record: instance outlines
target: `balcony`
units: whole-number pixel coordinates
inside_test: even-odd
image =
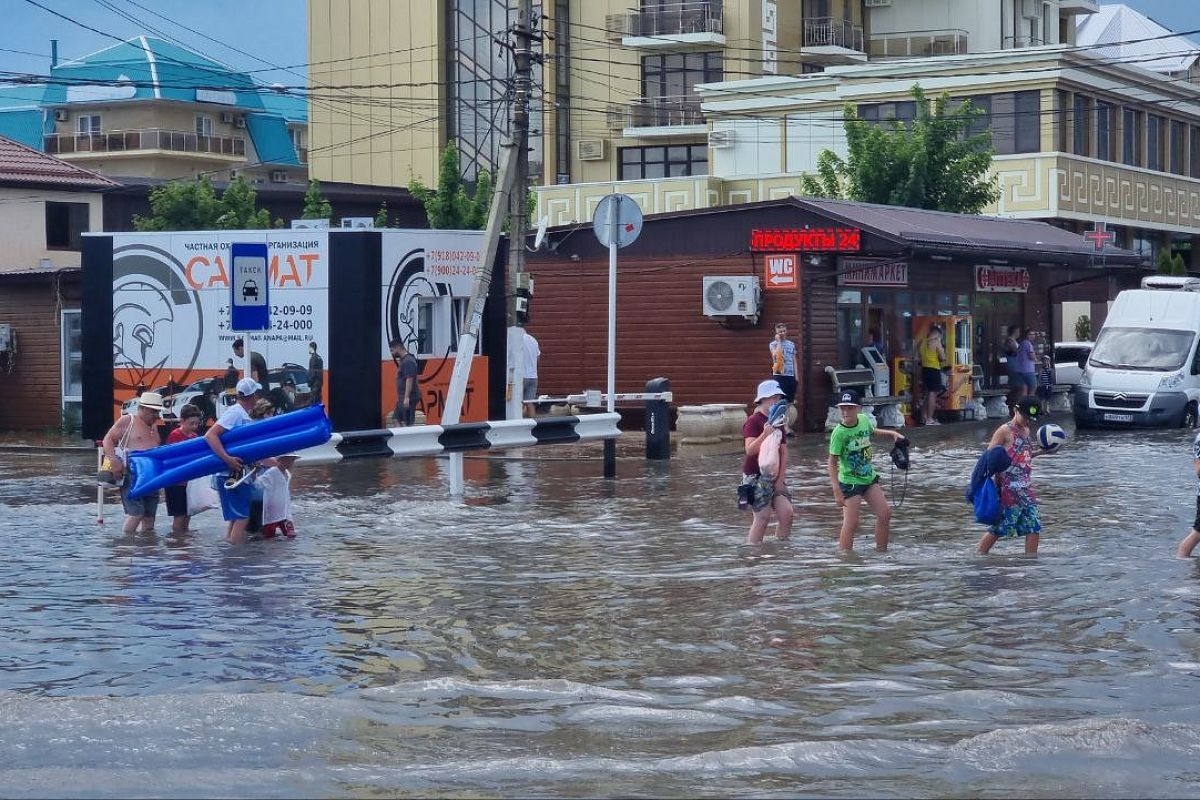
[[[808,60],[828,65],[861,63],[867,60],[864,44],[863,27],[840,18],[823,17],[803,20],[803,56]]]
[[[696,47],[724,46],[726,39],[724,34],[722,0],[693,0],[684,2],[656,5],[641,9],[631,9],[622,14],[610,15],[606,22],[612,39],[619,39],[623,46],[657,50],[675,50]]]
[[[59,156],[102,154],[140,154],[152,150],[236,159],[244,159],[246,155],[246,142],[242,137],[201,136],[191,132],[156,129],[142,129],[99,133],[82,133],[52,134],[44,137],[44,148],[47,153]]]
[[[964,54],[968,52],[968,32],[960,29],[939,29],[935,30],[903,31],[872,35],[868,43],[868,52],[871,58],[876,59],[935,56]]]
[[[637,98],[628,104],[609,105],[607,117],[610,129],[623,131],[624,135],[637,137],[668,136],[691,133],[703,133],[706,129],[698,98],[687,96],[664,96],[649,98]]]
[[[1059,0],[1059,10],[1067,14],[1077,15],[1080,14],[1094,14],[1099,12],[1099,3],[1095,0]]]

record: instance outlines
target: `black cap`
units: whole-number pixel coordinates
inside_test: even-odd
[[[861,398],[858,392],[852,389],[847,389],[842,391],[838,397],[837,406],[849,405],[861,406]]]
[[[1041,400],[1035,397],[1026,396],[1017,401],[1015,408],[1020,411],[1023,415],[1031,419],[1036,418],[1045,412],[1045,407]]]

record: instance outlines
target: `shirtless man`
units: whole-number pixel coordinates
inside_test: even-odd
[[[122,503],[126,516],[122,531],[126,534],[133,534],[140,524],[143,532],[152,532],[160,494],[156,491],[133,500],[129,499],[130,481],[125,468],[124,457],[129,453],[147,450],[160,446],[161,442],[157,426],[163,406],[162,396],[151,391],[140,394],[136,409],[130,414],[121,416],[108,431],[102,442],[103,452],[111,463],[114,477],[119,483]],[[117,448],[121,448],[122,452],[118,457]]]

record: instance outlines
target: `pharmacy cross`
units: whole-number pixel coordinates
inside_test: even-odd
[[[1093,228],[1083,234],[1084,238],[1092,242],[1095,250],[1100,251],[1115,239],[1115,234],[1107,230],[1105,222],[1096,222]]]

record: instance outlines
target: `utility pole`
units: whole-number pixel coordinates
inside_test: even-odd
[[[506,281],[506,308],[508,366],[506,386],[506,416],[510,419],[523,417],[522,393],[524,374],[524,332],[518,306],[517,291],[526,286],[525,264],[526,260],[527,200],[530,183],[529,168],[529,148],[530,126],[529,105],[532,82],[533,46],[532,0],[517,0],[517,17],[513,32],[515,39],[513,51],[514,67],[514,99],[512,109],[512,140],[516,149],[515,160],[516,173],[509,201],[509,246]]]

